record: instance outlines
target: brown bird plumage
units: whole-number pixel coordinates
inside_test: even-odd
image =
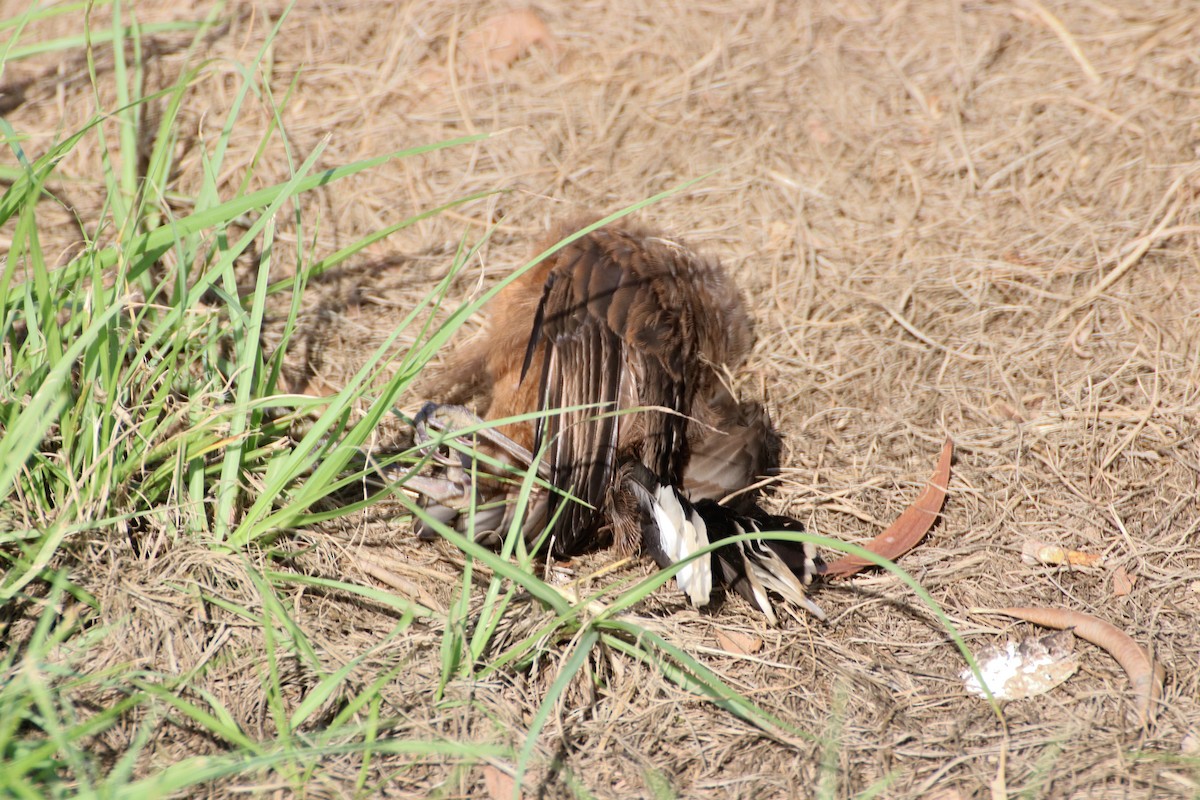
[[[625,554],[645,549],[664,567],[683,559],[711,541],[758,529],[801,529],[795,521],[768,515],[756,506],[749,487],[777,467],[780,442],[760,403],[737,401],[724,378],[744,362],[752,342],[752,325],[739,293],[718,263],[698,256],[679,243],[633,228],[608,226],[572,242],[513,282],[491,303],[487,333],[455,358],[430,391],[455,404],[473,400],[485,419],[498,420],[539,411],[551,412],[537,420],[511,423],[480,435],[476,445],[492,460],[524,470],[545,445],[539,472],[557,491],[536,491],[521,527],[528,542],[536,542],[552,519],[546,548],[562,559],[609,543]],[[427,496],[427,509],[438,519],[464,529],[472,523],[477,537],[496,543],[512,521],[512,499],[520,485],[502,479],[499,465],[474,478],[467,458],[442,452],[442,473],[409,484]],[[717,549],[717,579],[735,588],[774,620],[768,590],[820,613],[803,595],[812,573],[811,554],[797,544],[758,540]],[[706,555],[681,568],[677,581],[697,606],[707,602],[714,572]],[[430,405],[420,415],[417,426],[428,439],[428,428],[463,428],[475,420],[464,408]],[[717,502],[737,492],[743,493],[727,507]],[[473,523],[463,511],[473,503],[478,508]]]

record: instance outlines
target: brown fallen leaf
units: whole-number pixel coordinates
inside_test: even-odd
[[[1125,633],[1111,624],[1088,614],[1059,608],[1024,607],[972,610],[977,613],[995,613],[1017,618],[1041,626],[1061,630],[1072,629],[1077,636],[1104,649],[1117,661],[1127,674],[1135,692],[1135,708],[1139,724],[1144,725],[1153,719],[1158,701],[1162,696],[1165,672],[1161,664],[1152,663],[1146,651]]]
[[[947,438],[939,458],[938,464],[925,490],[885,531],[866,545],[866,549],[893,561],[916,545],[928,531],[940,512],[946,496],[953,450],[953,441]],[[832,577],[848,577],[873,563],[855,556],[845,556],[819,568],[819,573]]]
[[[491,765],[486,765],[482,768],[485,786],[488,796],[492,800],[512,800],[514,793],[515,779],[505,772]]]
[[[464,36],[460,46],[475,68],[484,71],[506,68],[525,55],[536,45],[542,45],[553,51],[554,43],[549,29],[536,12],[528,8],[522,8],[499,13],[485,20],[480,26]]]
[[[1022,561],[1031,565],[1040,564],[1054,566],[1083,567],[1091,567],[1098,566],[1103,560],[1101,555],[1069,549],[1043,541],[1029,540],[1022,545],[1021,554]]]
[[[726,632],[719,629],[714,629],[714,635],[720,647],[728,652],[741,655],[749,655],[757,652],[763,647],[763,640],[757,637],[735,631]]]
[[[1113,573],[1113,595],[1119,597],[1126,596],[1132,592],[1133,586],[1136,580],[1136,576],[1130,574],[1122,567],[1118,566]]]

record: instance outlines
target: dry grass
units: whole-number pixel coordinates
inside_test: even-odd
[[[556,40],[505,67],[473,68],[467,34],[504,3],[307,3],[293,11],[270,54],[277,97],[295,83],[282,120],[299,160],[327,136],[322,167],[476,131],[508,131],[476,146],[389,164],[307,196],[304,214],[316,253],[330,252],[403,217],[473,191],[502,187],[506,192],[402,231],[311,288],[292,378],[314,391],[339,386],[447,265],[461,238],[501,224],[454,291],[466,298],[520,262],[551,221],[587,210],[609,211],[710,171],[698,188],[642,213],[643,219],[723,258],[751,300],[760,335],[750,380],[767,398],[789,446],[779,504],[823,534],[856,541],[872,536],[916,495],[947,433],[959,444],[948,503],[929,540],[903,561],[976,645],[996,639],[999,622],[968,616],[970,606],[1063,605],[1104,617],[1154,648],[1171,675],[1158,724],[1149,732],[1131,727],[1125,679],[1102,652],[1087,646],[1084,671],[1050,696],[1006,705],[1002,721],[960,687],[961,658],[934,617],[890,576],[865,576],[819,593],[833,625],[768,628],[739,601],[700,615],[667,597],[639,611],[743,693],[815,738],[779,743],[616,653],[600,653],[589,666],[602,683],[574,687],[540,739],[533,774],[548,796],[651,796],[666,787],[683,797],[850,796],[887,777],[885,796],[1200,797],[1200,765],[1177,762],[1185,735],[1200,736],[1200,202],[1200,21],[1191,2],[676,2],[657,5],[607,0],[540,8]],[[220,697],[248,732],[269,733],[271,712],[260,692],[261,629],[199,600],[201,592],[261,611],[243,556],[220,556],[202,544],[173,543],[170,559],[142,560],[120,541],[90,541],[72,573],[124,633],[93,650],[85,670],[130,662],[178,674],[205,663],[198,685]],[[368,654],[353,673],[365,686],[389,664],[407,665],[382,691],[388,712],[406,721],[391,733],[519,745],[563,652],[550,645],[532,671],[446,689],[450,702],[434,704],[442,628],[422,623],[389,640],[395,612],[335,593],[284,589],[288,612],[330,665]],[[450,604],[458,568],[452,548],[420,544],[383,513],[303,533],[293,569],[391,588],[434,607]],[[85,122],[89,87],[83,62],[55,57],[7,66],[5,84],[25,87],[6,117],[38,143]],[[369,784],[393,796],[482,796],[483,773],[432,760],[398,770],[381,757]],[[189,92],[178,191],[199,185],[199,149],[234,91],[220,65]],[[228,65],[257,51],[280,7],[233,4],[231,22],[206,41],[206,55]],[[79,149],[60,168],[73,219],[92,233],[103,197],[94,152]],[[1074,572],[1023,565],[1019,548],[1032,537],[1106,555],[1104,568]],[[141,774],[216,745],[182,726],[166,725],[137,768]],[[358,762],[332,757],[318,766],[309,790],[316,796],[352,794]],[[244,114],[228,163],[247,165],[271,116],[260,102]],[[750,631],[765,643],[753,657],[720,652],[715,628]],[[168,34],[159,38],[150,81],[171,82],[183,57]],[[146,0],[135,9],[142,22],[202,16],[208,9]],[[314,679],[300,662],[280,664],[294,704]],[[286,180],[286,154],[276,147],[261,156],[260,180]],[[78,238],[67,223],[47,235],[47,253],[71,253]],[[1114,596],[1111,573],[1118,565],[1138,578],[1129,596]],[[599,555],[576,565],[580,574],[605,562]],[[96,747],[125,748],[117,732]]]

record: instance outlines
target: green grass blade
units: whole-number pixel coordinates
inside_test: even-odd
[[[514,800],[520,799],[523,780],[539,736],[559,699],[586,664],[592,650],[599,639],[599,632],[591,627],[581,632],[570,655],[560,667],[559,672],[530,723],[528,732],[517,763],[514,784]]]
[[[129,280],[137,280],[158,256],[184,236],[226,224],[251,211],[265,207],[280,199],[285,191],[289,193],[284,200],[396,159],[405,158],[474,142],[488,138],[485,133],[404,149],[380,156],[325,170],[297,181],[287,181],[225,202],[213,208],[180,218],[152,231],[132,236],[122,247],[110,246],[97,251],[94,256],[101,267],[113,266],[122,254],[139,254],[138,267],[129,272]],[[44,181],[58,161],[92,127],[99,123],[98,118],[53,150],[34,164],[34,181]],[[0,225],[4,222],[35,188],[31,179],[12,186],[0,199]],[[73,284],[83,277],[84,269],[77,259],[66,266],[54,271],[55,279],[64,284]],[[41,184],[36,183],[36,190],[40,192]]]
[[[706,698],[711,702],[771,735],[785,739],[792,736],[808,737],[805,733],[795,729],[731,688],[714,673],[694,658],[659,635],[633,623],[620,620],[606,620],[595,624],[607,633],[619,633],[631,639],[633,644],[619,636],[607,636],[604,641],[610,646],[647,663],[655,665],[669,678],[685,689]],[[661,658],[656,651],[666,655],[668,659]]]
[[[391,608],[405,616],[435,619],[439,617],[439,613],[411,600],[377,588],[303,574],[269,571],[264,574],[275,584],[296,584],[345,592],[355,595],[386,608]]]
[[[252,397],[270,393],[269,388],[261,385],[263,374],[261,367],[260,343],[267,288],[273,249],[275,224],[273,217],[267,219],[262,236],[263,243],[256,283],[249,314],[243,313],[237,302],[229,305],[234,345],[237,353],[235,372],[232,377],[234,388],[233,406],[230,412],[229,438],[233,441],[227,446],[216,491],[217,504],[214,516],[214,534],[218,540],[224,540],[233,526],[236,503],[240,493],[244,451],[251,442],[246,440],[247,429],[253,427],[252,413],[250,403]]]
[[[86,34],[55,38],[21,47],[10,47],[6,55],[7,61],[15,61],[43,54],[82,49],[90,46],[104,45],[124,40],[133,33],[133,26],[121,26],[108,30],[99,30]],[[187,20],[145,24],[141,29],[141,35],[183,32],[196,30],[202,26],[203,22]]]
[[[11,490],[15,477],[40,444],[62,407],[68,400],[65,394],[71,370],[83,353],[101,334],[109,323],[124,307],[123,302],[114,302],[94,317],[79,337],[67,347],[58,363],[50,370],[26,406],[0,440],[0,498],[6,497]],[[0,599],[11,597],[0,590]]]

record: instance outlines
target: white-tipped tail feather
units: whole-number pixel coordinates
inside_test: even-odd
[[[706,524],[693,505],[671,486],[658,484],[643,473],[640,480],[629,480],[626,485],[637,499],[642,511],[642,545],[663,569],[683,561],[709,544]],[[691,560],[676,573],[676,582],[694,606],[702,606],[708,603],[711,595],[713,577],[710,553]],[[647,487],[648,482],[654,489]]]
[[[745,598],[766,616],[773,625],[778,621],[770,596],[773,592],[791,605],[802,607],[819,619],[825,620],[825,612],[808,598],[805,588],[816,572],[815,549],[810,543],[800,543],[771,539],[731,542],[715,551],[716,564],[722,582]],[[696,514],[703,514],[707,521],[710,538],[718,542],[749,533],[776,530],[795,531],[802,530],[798,522],[756,510],[756,517],[742,514],[710,501],[703,501],[696,505]]]
[[[744,561],[746,577],[754,597],[753,601],[773,625],[777,620],[766,590],[774,591],[791,604],[803,607],[823,622],[826,618],[823,610],[807,597],[803,583],[774,550],[761,541],[750,540],[737,544]]]

